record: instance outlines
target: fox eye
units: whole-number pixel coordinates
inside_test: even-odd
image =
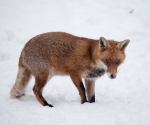
[[[119,60],[116,60],[115,64],[117,65],[121,62]]]
[[[110,62],[111,61],[107,60],[105,61],[108,66],[110,63]]]

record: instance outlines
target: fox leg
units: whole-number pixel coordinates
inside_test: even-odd
[[[95,102],[95,81],[93,80],[89,80],[85,79],[85,83],[86,89],[88,100],[90,103]]]
[[[29,71],[24,67],[20,66],[18,70],[17,78],[16,79],[15,83],[12,88],[10,92],[11,96],[14,97],[20,97],[24,95],[24,90],[29,82],[31,75]]]
[[[42,95],[43,89],[47,82],[48,78],[49,77],[41,77],[43,78],[39,77],[35,77],[35,84],[33,88],[33,91],[36,97],[40,103],[44,106],[54,107],[53,106],[53,105],[47,103],[47,102],[43,97]]]
[[[81,98],[81,104],[85,103],[86,102],[87,102],[85,91],[85,89],[81,78],[79,77],[76,76],[78,75],[72,75],[74,74],[70,75],[71,78],[74,84],[77,88],[79,92],[79,94]]]

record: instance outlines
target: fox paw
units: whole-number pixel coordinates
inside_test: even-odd
[[[95,103],[95,95],[93,95],[89,101],[89,103]]]
[[[83,99],[85,100],[81,100],[81,104],[85,104],[83,103],[88,102],[87,99]]]
[[[53,107],[55,107],[53,105],[49,104],[46,102],[45,102],[44,106],[48,106],[52,108]]]

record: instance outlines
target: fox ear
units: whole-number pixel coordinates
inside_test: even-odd
[[[102,48],[106,48],[110,46],[108,42],[104,37],[100,37],[99,41],[101,49]]]
[[[119,42],[119,44],[117,46],[119,49],[124,51],[130,41],[131,40],[127,39],[126,40]]]

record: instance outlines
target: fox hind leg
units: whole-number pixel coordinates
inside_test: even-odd
[[[54,107],[53,106],[53,105],[47,103],[47,102],[42,95],[43,89],[47,82],[48,78],[49,77],[45,77],[39,78],[41,77],[36,77],[35,80],[35,84],[33,88],[33,91],[38,101],[44,106]]]
[[[18,70],[17,78],[16,79],[15,83],[12,88],[10,92],[10,93],[12,97],[20,97],[24,95],[24,91],[26,87],[29,82],[31,75],[29,71],[27,71],[29,70],[24,67],[22,67],[20,66]]]

